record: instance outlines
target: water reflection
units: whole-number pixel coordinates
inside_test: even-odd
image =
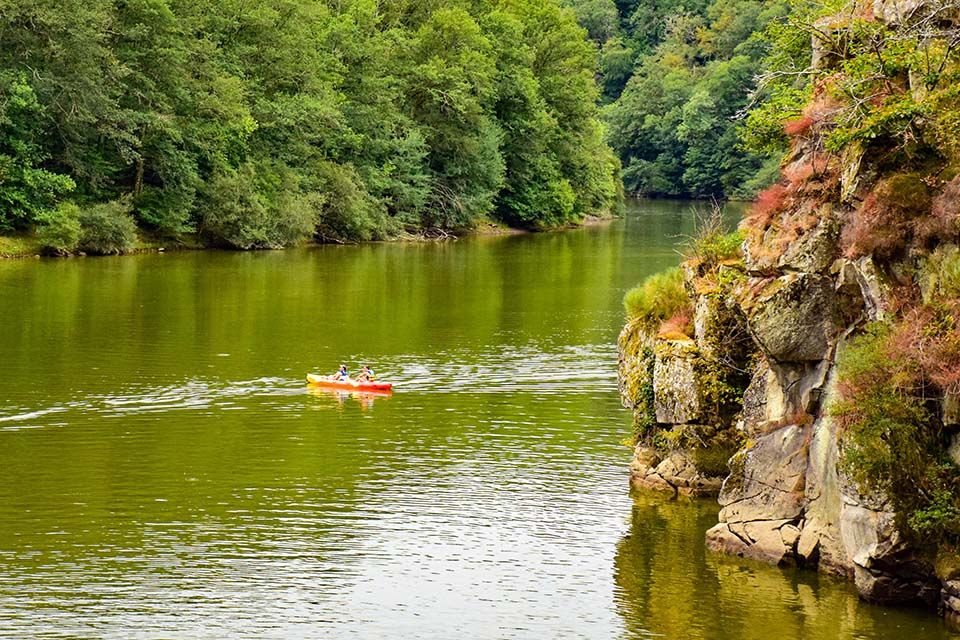
[[[718,507],[713,500],[672,499],[655,493],[634,491],[630,529],[617,546],[614,575],[617,588],[616,601],[626,627],[626,638],[666,637],[670,638],[768,640],[773,636],[787,638],[906,638],[951,638],[948,628],[926,610],[906,608],[889,609],[860,602],[852,585],[845,580],[794,569],[779,569],[762,563],[725,557],[706,551],[703,540],[705,530],[715,523]]]
[[[350,391],[311,385],[307,387],[307,393],[315,397],[326,401],[333,400],[339,408],[343,408],[346,404],[348,400],[353,400],[358,404],[361,410],[366,411],[372,409],[376,400],[386,400],[392,396],[392,391]]]
[[[205,252],[81,260],[0,261],[0,568],[0,638],[126,637],[507,638],[749,637],[777,628],[816,639],[891,629],[916,637],[938,637],[937,621],[926,614],[864,608],[845,584],[720,561],[703,551],[703,533],[717,515],[711,503],[631,502],[626,491],[629,450],[619,444],[630,427],[616,393],[614,344],[623,320],[622,294],[645,277],[677,262],[675,243],[694,225],[689,206],[679,203],[634,203],[627,219],[567,233],[464,239],[456,243],[335,247],[252,254]],[[307,390],[303,374],[344,361],[374,361],[379,376],[398,385],[391,398]]]

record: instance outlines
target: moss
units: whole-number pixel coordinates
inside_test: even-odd
[[[642,356],[644,374],[638,382],[637,387],[637,403],[634,409],[633,422],[634,443],[642,441],[649,434],[657,428],[656,416],[654,402],[654,388],[653,375],[654,359],[652,349],[646,348]]]
[[[955,580],[960,579],[960,552],[954,547],[950,545],[945,545],[939,549],[934,562],[935,572],[938,578],[944,581]]]
[[[695,465],[700,472],[705,475],[714,477],[725,476],[730,472],[729,462],[732,456],[736,453],[737,449],[735,446],[713,446],[711,447],[695,448],[693,451],[693,460]]]
[[[926,212],[930,208],[931,198],[931,193],[922,175],[913,172],[894,175],[878,184],[875,194],[889,206],[894,207],[902,211],[917,214]]]
[[[930,255],[921,268],[918,277],[924,301],[930,303],[937,299],[946,298],[960,298],[960,249],[955,245],[945,245],[940,247]]]

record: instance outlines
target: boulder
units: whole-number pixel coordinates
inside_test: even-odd
[[[714,496],[718,494],[722,481],[721,479],[704,475],[697,468],[689,452],[680,450],[671,452],[662,458],[650,447],[638,446],[631,467],[631,483],[635,488],[661,491],[688,496]]]
[[[696,298],[693,323],[695,340],[700,351],[707,356],[713,355],[718,345],[718,340],[723,332],[722,320],[727,313],[723,302],[717,295],[701,295]]]
[[[960,429],[960,394],[947,392],[942,401],[942,421],[945,428],[949,430],[956,430]]]
[[[744,523],[719,523],[706,532],[706,545],[711,550],[722,554],[749,558],[779,565],[788,565],[794,563],[794,550],[799,530],[791,520],[778,520],[766,521],[762,520]]]
[[[824,416],[814,421],[807,459],[806,482],[804,491],[806,500],[805,520],[796,552],[804,564],[818,566],[821,571],[853,577],[853,567],[841,539],[839,516],[843,507],[843,486],[838,469],[839,452],[837,448],[836,429],[831,418]]]
[[[821,273],[826,273],[837,258],[839,253],[838,243],[839,231],[839,224],[830,207],[825,206],[817,214],[819,220],[817,225],[808,231],[804,232],[798,239],[788,245],[785,251],[778,261],[777,266],[781,269],[804,272]]]
[[[955,433],[950,436],[949,444],[947,450],[948,457],[957,465],[960,466],[960,433]]]
[[[837,289],[846,292],[856,299],[856,304],[861,307],[869,321],[883,321],[887,315],[887,308],[891,295],[891,278],[879,269],[871,257],[867,256],[856,260],[840,259],[833,265],[832,270],[837,276]],[[849,310],[853,312],[858,310]]]
[[[771,371],[768,363],[765,358],[760,358],[753,371],[750,382],[744,392],[741,413],[737,425],[738,429],[749,435],[760,435],[764,430],[765,426],[770,420],[770,407],[775,401],[771,403],[770,385],[776,383],[775,377]]]
[[[779,362],[801,362],[822,360],[829,357],[833,344],[843,327],[832,279],[823,275],[807,273],[790,273],[765,283],[757,292],[750,291],[749,299],[742,301],[751,333],[763,352],[769,359]]]
[[[960,579],[944,580],[941,587],[939,608],[942,615],[955,624],[960,622]]]
[[[657,423],[666,424],[683,424],[697,421],[702,412],[701,396],[697,376],[697,360],[700,354],[693,341],[670,341],[658,341],[654,350],[655,354],[653,373],[654,405]]]
[[[892,27],[896,27],[918,17],[923,8],[930,5],[929,0],[874,0],[872,8],[876,19]]]
[[[720,521],[729,523],[768,520],[796,520],[802,516],[805,503],[804,497],[808,429],[798,425],[790,425],[756,439],[753,445],[738,454],[731,462],[731,473],[724,482],[719,499],[721,506]]]
[[[895,515],[889,511],[879,511],[856,504],[845,504],[840,517],[841,535],[847,556],[852,559],[854,567],[854,579],[860,596],[867,600],[882,603],[894,603],[918,601],[934,605],[940,597],[939,581],[935,578],[932,567],[918,559],[895,525]]]
[[[707,546],[715,551],[782,564],[794,562],[797,547],[802,535],[801,525],[805,503],[804,494],[808,429],[798,425],[791,425],[761,437],[731,460],[731,473],[723,483],[719,499],[722,508],[719,517],[720,523],[707,532]]]

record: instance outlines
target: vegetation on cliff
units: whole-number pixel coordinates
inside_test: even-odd
[[[955,398],[960,384],[960,302],[954,301],[914,307],[894,322],[874,324],[844,352],[839,364],[839,399],[830,409],[843,431],[845,467],[864,490],[878,490],[890,499],[902,530],[913,534],[914,541],[936,545],[944,541],[955,546],[960,540],[960,466],[948,456],[949,436],[945,427],[953,427],[958,417],[945,397]]]
[[[644,283],[627,293],[624,299],[629,321],[620,339],[621,361],[621,392],[634,413],[632,443],[640,447],[647,480],[640,484],[685,484],[684,489],[700,494],[717,492],[718,480],[727,474],[727,461],[742,444],[734,422],[751,367],[749,341],[741,316],[732,307],[731,293],[742,278],[743,258],[740,249],[742,238],[738,232],[725,234],[720,210],[715,208],[712,213],[701,217],[698,232],[683,245],[684,265],[649,277]]]
[[[744,434],[760,440],[781,432],[818,440],[797,459],[797,477],[768,476],[770,485],[787,497],[771,503],[740,504],[751,498],[733,488],[724,499],[738,508],[722,514],[715,544],[738,553],[817,564],[822,552],[829,569],[854,573],[862,594],[875,599],[928,599],[934,554],[944,594],[957,592],[955,563],[960,541],[960,146],[960,1],[793,3],[789,20],[769,22],[763,38],[773,44],[763,62],[766,71],[758,80],[755,103],[741,131],[743,144],[772,153],[789,145],[778,181],[761,193],[741,226],[745,261],[739,272],[718,270],[712,280],[731,283],[732,309],[740,313],[763,360],[746,390],[747,376],[734,380],[733,390],[749,396],[740,418]],[[711,289],[700,272],[685,264],[688,304],[700,318],[709,307]],[[787,522],[797,536],[739,539],[733,527],[758,527],[777,518]],[[744,451],[735,459],[746,479],[782,462]],[[825,499],[822,487],[835,477],[837,494]],[[652,370],[655,406],[663,371]],[[960,611],[960,602],[945,597],[945,609]],[[843,531],[844,548],[836,548],[837,528]],[[857,539],[861,524],[874,538]],[[702,331],[695,321],[694,336],[700,345]],[[868,546],[879,539],[887,546]]]
[[[39,230],[50,250],[121,251],[128,245],[128,217],[148,233],[167,238],[194,231],[211,243],[241,248],[281,247],[311,236],[328,241],[382,238],[402,230],[469,227],[484,216],[525,227],[555,226],[610,209],[619,193],[618,163],[605,144],[597,107],[596,52],[570,10],[550,1],[383,3],[361,0],[331,3],[308,0],[271,0],[257,3],[166,0],[40,2],[31,0],[0,7],[0,233]],[[72,205],[95,212],[93,221],[76,215]],[[94,226],[114,230],[106,239]]]
[[[956,548],[960,538],[960,453],[956,447],[957,419],[955,404],[960,385],[960,292],[956,287],[960,236],[960,133],[960,93],[960,3],[944,0],[909,4],[892,1],[831,3],[794,27],[813,36],[815,64],[804,71],[806,107],[783,99],[777,112],[770,102],[751,116],[758,132],[775,118],[793,143],[781,180],[761,194],[746,225],[749,252],[757,268],[772,269],[797,262],[789,253],[818,234],[836,246],[823,267],[836,257],[859,273],[867,303],[866,320],[850,328],[857,337],[839,348],[836,397],[828,408],[840,428],[841,465],[864,493],[889,500],[900,530],[921,546],[941,552]],[[783,86],[799,87],[786,65],[771,75],[770,91],[788,95]]]

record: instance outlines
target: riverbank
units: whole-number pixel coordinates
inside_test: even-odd
[[[329,244],[361,244],[405,242],[409,243],[447,241],[464,237],[483,236],[502,236],[557,232],[610,223],[620,217],[617,213],[603,216],[587,216],[578,223],[571,223],[553,228],[531,229],[512,227],[492,220],[483,220],[472,228],[448,231],[440,230],[402,233],[390,239],[352,242],[327,243],[313,241],[293,246],[321,246]],[[134,245],[119,255],[133,255],[158,252],[179,251],[224,250],[224,248],[204,243],[197,233],[182,234],[176,238],[152,237],[148,234],[140,233]],[[84,252],[57,255],[46,251],[40,238],[30,232],[0,237],[0,259],[19,259],[49,257],[84,257],[88,255]]]

